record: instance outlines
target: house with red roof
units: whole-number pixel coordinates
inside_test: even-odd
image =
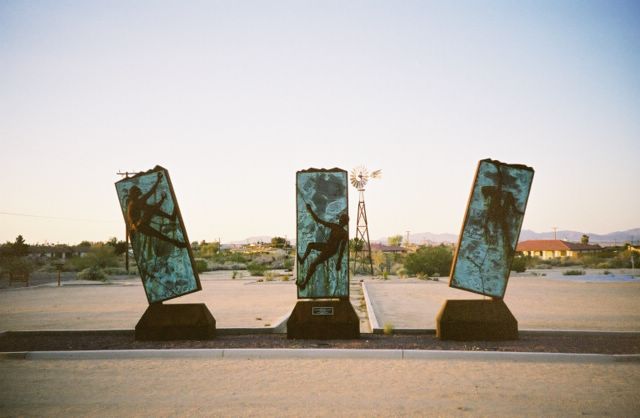
[[[581,254],[596,252],[602,249],[599,245],[578,243],[559,240],[527,240],[517,244],[516,252],[526,256],[539,257],[543,259],[570,257],[576,257]]]

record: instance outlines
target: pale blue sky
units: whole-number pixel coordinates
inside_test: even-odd
[[[148,170],[158,163],[169,169],[190,239],[233,241],[256,235],[295,235],[295,171],[311,167],[339,167],[349,170],[359,165],[383,170],[383,179],[371,182],[366,197],[372,239],[408,231],[459,232],[477,161],[486,157],[534,166],[536,173],[523,228],[545,231],[555,227],[601,233],[640,227],[640,3],[612,1],[459,2],[365,1],[305,2],[230,1],[176,2],[0,1],[0,242],[22,233],[29,242],[71,242],[123,237],[124,225],[113,185],[118,170]],[[355,223],[358,192],[350,188],[352,231]],[[6,216],[6,212],[52,217]]]

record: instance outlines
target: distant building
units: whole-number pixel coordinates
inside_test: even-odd
[[[90,248],[89,246],[72,246],[61,244],[57,245],[33,245],[29,247],[30,256],[35,257],[42,257],[63,259],[67,259],[76,256],[83,257],[89,252]]]
[[[530,240],[519,242],[515,251],[526,256],[539,257],[543,259],[570,257],[576,257],[580,254],[597,252],[601,250],[601,246],[599,245],[577,243],[558,240]]]
[[[399,246],[394,246],[386,245],[379,243],[372,243],[371,246],[371,251],[381,251],[384,253],[402,253],[407,252],[407,248]]]

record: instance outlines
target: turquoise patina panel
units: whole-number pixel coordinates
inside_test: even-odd
[[[157,165],[154,169],[117,182],[116,188],[123,216],[128,228],[134,255],[149,303],[156,303],[200,290],[201,287],[183,221],[180,213],[167,170]]]
[[[504,295],[523,220],[534,172],[532,168],[522,165],[511,165],[487,159],[479,162],[462,229],[451,273],[450,286],[501,299]]]
[[[347,171],[335,168],[330,170],[312,169],[297,172],[296,178],[297,230],[297,276],[298,298],[319,298],[348,297],[349,293],[348,204]]]

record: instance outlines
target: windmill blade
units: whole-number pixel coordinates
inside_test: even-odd
[[[382,174],[382,170],[380,169],[376,170],[371,173],[371,178],[381,178]]]
[[[350,181],[352,185],[356,188],[359,188],[359,180],[354,171],[352,171],[350,177]]]
[[[369,175],[367,169],[363,166],[358,166],[351,171],[351,175],[350,180],[353,186],[358,189],[363,189],[366,184],[368,180]]]

